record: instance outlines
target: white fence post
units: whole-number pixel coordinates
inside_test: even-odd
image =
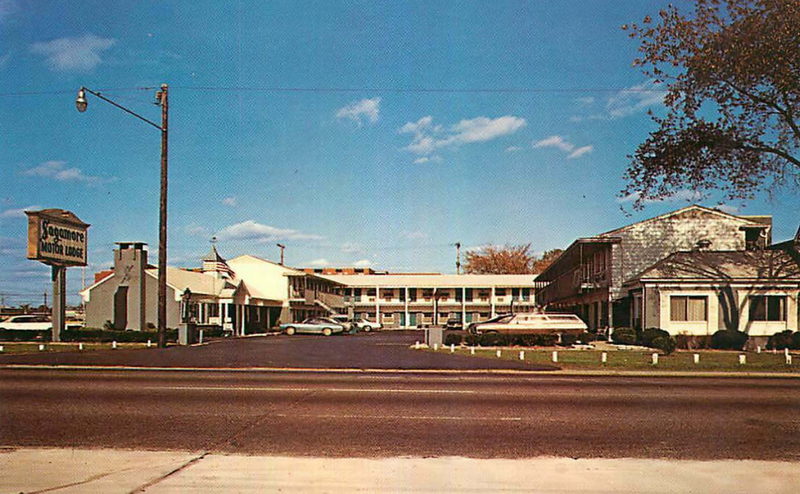
[[[601,363],[607,363],[607,352],[602,352],[601,355]]]
[[[0,353],[4,352],[4,346],[2,345],[0,345]]]
[[[78,348],[80,351],[84,350],[84,346],[82,342],[80,343],[79,344]]]
[[[558,361],[558,353],[557,351],[553,351],[552,354],[552,362],[557,363]]]
[[[44,351],[45,349],[45,345],[40,343],[38,347],[39,351]]]
[[[435,350],[433,351],[438,351],[438,343],[434,343],[433,349]]]
[[[112,349],[117,349],[117,343],[116,341],[112,341]]]
[[[700,355],[696,353],[693,355],[694,364],[699,364],[700,360]]]
[[[652,356],[652,365],[657,365],[658,363],[658,353],[653,353]]]
[[[519,360],[524,360],[525,358],[525,353],[524,351],[520,351],[519,354]]]
[[[792,356],[790,355],[786,355],[785,357],[787,366],[788,365],[792,365]]]
[[[744,354],[740,354],[739,357],[739,364],[742,365],[746,364],[746,355]]]
[[[499,350],[496,350],[496,355],[499,359],[501,356],[501,350],[497,349]]]
[[[149,338],[147,341],[147,348],[151,348],[152,344],[151,340]]]
[[[475,355],[475,347],[470,347],[470,353],[471,355]]]
[[[455,348],[454,344],[451,344],[450,347],[450,353],[454,353],[455,349]]]

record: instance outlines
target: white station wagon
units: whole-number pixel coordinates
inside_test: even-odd
[[[41,331],[50,330],[52,327],[52,323],[47,316],[39,315],[18,315],[16,316],[12,316],[1,322],[0,323],[0,329],[15,330],[37,330]]]
[[[469,328],[470,332],[477,333],[522,334],[578,334],[587,330],[587,325],[577,316],[573,314],[539,313],[518,313],[501,315],[483,322],[471,324]]]

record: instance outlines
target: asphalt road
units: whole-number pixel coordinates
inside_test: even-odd
[[[153,450],[181,450],[300,456],[359,457],[418,456],[450,456],[520,458],[547,455],[571,457],[800,460],[800,379],[570,377],[542,375],[488,376],[293,373],[145,371],[0,370],[0,375],[0,446],[108,447]]]
[[[188,347],[171,346],[165,349],[123,349],[99,351],[44,352],[40,353],[0,355],[0,365],[9,364],[84,365],[151,367],[247,368],[252,367],[327,368],[384,369],[504,369],[549,370],[558,367],[501,359],[482,359],[460,355],[438,354],[410,349],[410,345],[425,338],[422,331],[386,331],[343,336],[339,335],[328,337],[312,335],[279,335],[215,340],[207,345]]]

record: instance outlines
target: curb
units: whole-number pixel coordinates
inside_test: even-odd
[[[282,373],[374,374],[445,374],[458,375],[462,374],[473,375],[480,374],[503,375],[534,375],[576,377],[651,377],[721,378],[800,379],[800,373],[788,372],[706,372],[652,371],[550,370],[502,369],[403,369],[381,368],[313,368],[267,367],[228,368],[222,367],[205,368],[201,367],[151,367],[117,366],[63,365],[6,364],[0,365],[0,369],[23,370],[78,370],[101,371],[142,371],[207,372],[227,372],[238,373],[249,372]]]

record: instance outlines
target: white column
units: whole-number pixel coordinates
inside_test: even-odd
[[[242,315],[241,322],[241,335],[244,336],[245,334],[245,318],[246,320],[248,310],[246,305],[242,305],[241,308]]]
[[[462,317],[461,315],[462,328],[465,327],[466,323],[466,289],[467,288],[463,287],[461,288],[462,292]]]
[[[491,317],[495,317],[496,316],[495,295],[496,295],[495,286],[491,286]]]
[[[218,308],[218,314],[220,325],[220,326],[224,328],[224,326],[223,307],[224,307],[222,302],[217,302]]]
[[[376,314],[376,323],[381,324],[380,309],[380,289],[377,285],[375,288],[376,292],[375,306]]]
[[[409,292],[408,287],[405,287],[404,290],[405,293],[404,298],[404,313],[405,311],[404,326],[406,327],[410,327],[409,320]]]

